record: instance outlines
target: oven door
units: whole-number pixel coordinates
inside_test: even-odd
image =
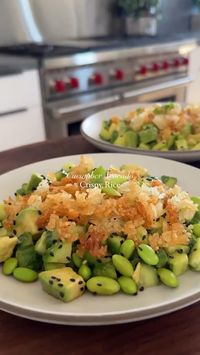
[[[151,102],[167,101],[171,101],[184,102],[186,97],[186,92],[188,85],[192,83],[193,79],[190,77],[182,78],[163,83],[156,84],[151,86],[132,91],[128,91],[123,94],[123,104],[128,104],[140,102],[146,103]]]
[[[47,138],[53,138],[64,137],[81,133],[80,132],[80,124],[85,118],[99,111],[116,106],[140,102],[146,103],[150,102],[167,101],[172,101],[185,102],[186,90],[189,84],[193,81],[191,77],[185,77],[163,83],[158,83],[141,88],[129,90],[126,86],[122,92],[103,92],[100,94],[90,94],[82,96],[80,95],[71,101],[69,99],[61,102],[53,103],[46,107],[45,114],[46,130]]]

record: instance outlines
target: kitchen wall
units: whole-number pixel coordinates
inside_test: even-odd
[[[190,28],[190,20],[191,14],[192,0],[161,0],[162,18],[158,25],[158,31],[160,35],[177,33],[178,32],[187,32]]]

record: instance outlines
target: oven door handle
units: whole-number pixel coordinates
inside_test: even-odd
[[[151,86],[144,88],[138,89],[133,91],[127,92],[123,94],[123,98],[132,98],[140,96],[147,94],[151,94],[150,93],[164,90],[184,86],[186,86],[192,83],[195,80],[191,77],[188,77],[184,78],[178,79],[163,83],[154,85],[155,86]]]
[[[89,103],[85,103],[71,106],[58,109],[50,109],[51,114],[54,119],[61,119],[64,115],[92,108],[103,105],[119,101],[120,99],[120,97],[116,95],[114,96],[102,99],[97,100]]]

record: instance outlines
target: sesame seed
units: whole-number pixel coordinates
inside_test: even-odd
[[[11,201],[10,203],[9,201],[8,205],[12,205]]]
[[[144,241],[146,237],[145,234],[142,238],[143,242]]]
[[[53,257],[54,257],[54,253],[52,252],[50,252],[49,255]]]
[[[143,290],[144,292],[144,287],[142,285],[139,290],[142,292]]]
[[[133,295],[133,296],[137,296],[138,293],[136,291]]]
[[[60,244],[58,247],[58,249],[61,249],[63,246],[63,244]]]
[[[121,246],[123,244],[123,240],[121,240],[120,242]]]
[[[61,295],[59,296],[63,298],[64,296],[64,292],[60,292],[59,294]]]
[[[51,276],[51,279],[56,280],[57,278],[55,276]]]
[[[79,285],[83,284],[83,281],[80,280],[78,283]]]
[[[44,229],[42,228],[38,228],[38,231],[42,231]]]
[[[16,216],[20,215],[18,214],[20,213],[16,213]]]
[[[71,261],[71,259],[68,255],[66,258],[66,260]]]
[[[101,283],[97,283],[97,286],[101,287],[103,285]]]
[[[17,233],[15,229],[13,229],[13,234],[16,235]]]
[[[180,254],[183,254],[183,250],[181,249],[180,249],[176,251]]]
[[[73,278],[70,278],[71,283],[72,282],[73,282],[77,281]]]
[[[17,196],[17,193],[15,191],[14,195]]]
[[[49,284],[52,285],[53,285],[53,280],[49,280]]]
[[[56,278],[56,279],[59,283],[61,280],[60,278]]]
[[[14,225],[16,225],[16,221],[14,219],[13,224]]]
[[[40,215],[43,213],[39,210],[38,213]]]
[[[58,283],[59,288],[60,287],[61,287],[65,286],[61,283]]]
[[[80,291],[84,291],[85,289],[85,287],[81,287],[80,290]]]

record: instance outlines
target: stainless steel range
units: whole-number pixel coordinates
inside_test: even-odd
[[[193,81],[188,72],[190,52],[196,47],[196,42],[191,40],[185,41],[168,42],[161,44],[144,45],[127,39],[99,41],[73,41],[55,46],[48,46],[36,45],[21,47],[21,54],[33,56],[38,58],[43,98],[43,104],[47,138],[63,137],[78,133],[81,121],[90,114],[109,107],[128,103],[158,101],[163,100],[184,101],[187,86]],[[18,55],[20,50],[18,46]]]

